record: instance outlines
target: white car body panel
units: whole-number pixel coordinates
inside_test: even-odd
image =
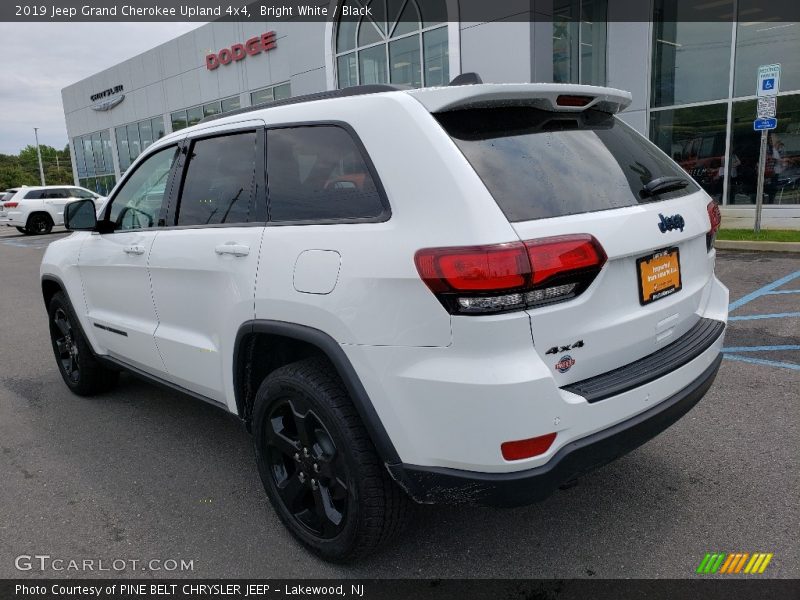
[[[91,194],[98,208],[104,199],[89,190],[75,186],[59,185],[61,186],[28,186],[20,188],[14,196],[0,204],[0,224],[12,227],[25,227],[31,214],[36,213],[47,213],[55,226],[63,226],[63,215],[66,204],[83,198],[75,195],[76,190],[81,190],[87,194]],[[28,199],[24,197],[31,192],[45,191],[50,189],[65,190],[73,194],[66,198]],[[18,203],[15,207],[6,206],[7,203]]]

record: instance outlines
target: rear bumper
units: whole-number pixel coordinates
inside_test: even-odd
[[[544,465],[527,470],[508,473],[480,473],[440,467],[423,467],[401,464],[388,466],[391,475],[417,503],[472,504],[496,506],[518,506],[544,499],[562,484],[605,464],[631,451],[654,437],[677,421],[699,402],[711,386],[717,374],[722,358],[720,353],[705,371],[687,386],[652,408],[618,424],[566,444]]]

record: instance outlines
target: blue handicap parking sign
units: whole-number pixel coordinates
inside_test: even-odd
[[[763,89],[766,90],[770,90],[774,89],[775,85],[775,79],[773,78],[768,78],[763,80]]]
[[[775,129],[777,126],[777,118],[757,118],[753,123],[754,130],[758,131],[765,130]]]

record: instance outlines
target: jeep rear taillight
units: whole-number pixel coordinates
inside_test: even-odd
[[[415,254],[415,264],[422,279],[451,314],[489,314],[537,307],[574,298],[588,287],[600,271],[606,260],[605,253],[597,240],[590,235],[581,234],[547,238],[531,241],[479,246],[423,249]]]
[[[7,203],[3,203],[3,207],[6,208],[15,208],[18,206],[18,202],[5,202]]]
[[[713,200],[707,204],[707,209],[710,221],[710,229],[706,236],[707,246],[707,251],[710,251],[713,246],[717,233],[721,225],[721,214],[719,205]]]

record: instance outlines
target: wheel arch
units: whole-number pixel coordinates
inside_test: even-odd
[[[339,344],[328,334],[311,327],[279,321],[265,320],[253,320],[242,325],[236,335],[233,360],[233,383],[237,413],[250,429],[253,403],[258,386],[268,374],[279,367],[310,356],[321,355],[328,359],[337,371],[382,461],[387,464],[395,464],[400,462],[398,454],[354,368]]]

